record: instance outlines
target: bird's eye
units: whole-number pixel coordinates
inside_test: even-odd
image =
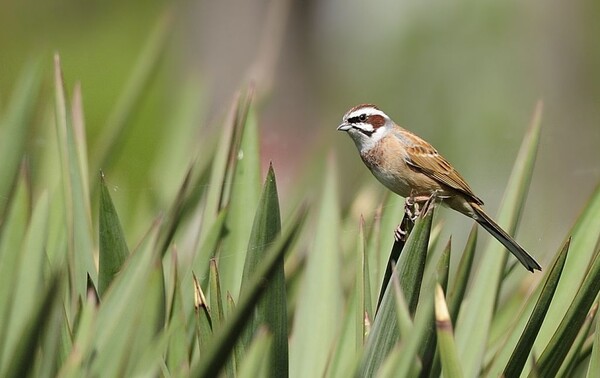
[[[360,122],[364,122],[368,119],[367,118],[366,114],[360,114],[358,118]]]

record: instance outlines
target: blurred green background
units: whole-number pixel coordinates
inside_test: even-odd
[[[351,211],[371,217],[385,192],[363,166],[349,137],[334,131],[346,109],[361,102],[376,103],[397,122],[428,140],[455,165],[494,214],[525,130],[538,98],[544,101],[542,140],[527,206],[521,224],[523,245],[543,262],[550,258],[546,251],[554,251],[600,179],[600,30],[598,1],[414,1],[271,1],[249,0],[203,1],[45,1],[3,1],[0,16],[0,106],[4,107],[19,73],[28,60],[37,60],[44,67],[46,96],[40,102],[38,119],[52,116],[52,75],[52,54],[59,51],[68,88],[81,82],[92,170],[98,166],[101,130],[125,86],[148,37],[159,23],[170,20],[167,55],[160,65],[140,111],[130,122],[117,163],[104,168],[130,240],[138,240],[148,223],[130,222],[128,218],[153,216],[161,209],[161,199],[173,193],[158,193],[156,182],[166,176],[182,176],[189,160],[185,154],[196,141],[177,139],[181,127],[192,128],[203,143],[213,137],[239,86],[254,80],[259,94],[259,116],[264,173],[271,160],[277,173],[284,211],[289,198],[298,196],[300,182],[329,152],[336,154],[344,200],[348,202],[365,186],[372,190],[362,206]],[[464,240],[471,223],[458,215],[444,214],[451,233]],[[197,100],[181,107],[194,122],[181,125],[168,110],[190,95]],[[34,170],[36,151],[53,142],[37,138],[28,142]],[[165,150],[183,154],[165,159]],[[173,192],[181,180],[172,180]],[[166,161],[158,170],[155,161]]]

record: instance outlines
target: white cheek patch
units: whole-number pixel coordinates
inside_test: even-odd
[[[374,129],[372,125],[367,123],[363,123],[355,125],[355,127],[359,128],[366,131],[370,133],[374,131]]]
[[[356,129],[352,136],[358,148],[361,152],[365,152],[371,149],[385,136],[386,132],[385,127],[381,127],[373,131],[372,132],[373,128],[371,127],[371,131],[372,135],[368,136],[361,132]],[[360,125],[361,128],[364,125]]]
[[[374,131],[370,139],[375,143],[382,139],[386,133],[385,126],[381,127],[380,127]]]

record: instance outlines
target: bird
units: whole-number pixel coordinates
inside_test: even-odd
[[[415,203],[424,202],[434,196],[445,205],[473,219],[508,249],[526,269],[532,272],[542,269],[535,259],[490,217],[483,209],[483,201],[475,195],[470,186],[456,170],[431,144],[395,123],[392,119],[374,104],[361,104],[348,109],[336,130],[346,132],[354,142],[364,163],[379,182],[393,192]]]

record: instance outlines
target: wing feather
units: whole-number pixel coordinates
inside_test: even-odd
[[[405,134],[397,137],[406,141],[410,141],[410,143],[405,143],[408,156],[407,160],[407,164],[414,169],[423,173],[429,177],[451,188],[463,193],[479,204],[484,204],[473,192],[469,185],[444,157],[440,155],[434,147],[415,135],[404,130]]]

